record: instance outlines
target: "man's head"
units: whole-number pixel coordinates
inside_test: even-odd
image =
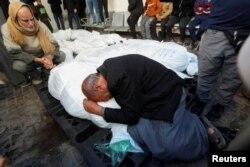
[[[107,101],[112,98],[110,91],[109,93],[107,82],[103,75],[99,73],[94,73],[96,74],[91,74],[85,78],[82,84],[82,91],[84,94],[88,99],[96,102],[101,101]]]

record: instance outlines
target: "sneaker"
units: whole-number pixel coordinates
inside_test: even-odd
[[[32,85],[38,85],[42,83],[43,82],[42,79],[32,79]]]
[[[216,105],[212,105],[207,114],[207,118],[211,121],[217,121],[221,116],[224,110],[224,106],[223,106],[219,104],[214,104]]]

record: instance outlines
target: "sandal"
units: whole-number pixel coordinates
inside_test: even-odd
[[[201,116],[203,117],[200,117],[205,127],[208,131],[208,133],[209,139],[211,143],[217,150],[221,150],[225,148],[227,145],[225,138],[223,136],[219,130],[214,126],[212,124],[205,116]]]

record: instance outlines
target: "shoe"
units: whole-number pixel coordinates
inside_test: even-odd
[[[215,104],[214,106],[213,104],[207,113],[207,115],[206,115],[209,120],[212,121],[217,121],[221,116],[224,110],[224,106],[223,106],[219,104]]]
[[[42,83],[43,82],[42,79],[32,79],[32,85],[38,85]]]
[[[190,112],[191,112],[199,116],[202,114],[205,107],[207,103],[202,101],[201,101],[196,97],[193,103],[194,104],[191,104]]]

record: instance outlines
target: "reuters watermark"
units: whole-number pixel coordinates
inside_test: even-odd
[[[244,151],[216,151],[214,152],[209,152],[208,157],[208,166],[211,167],[221,167],[219,166],[228,167],[250,167],[250,152]]]

